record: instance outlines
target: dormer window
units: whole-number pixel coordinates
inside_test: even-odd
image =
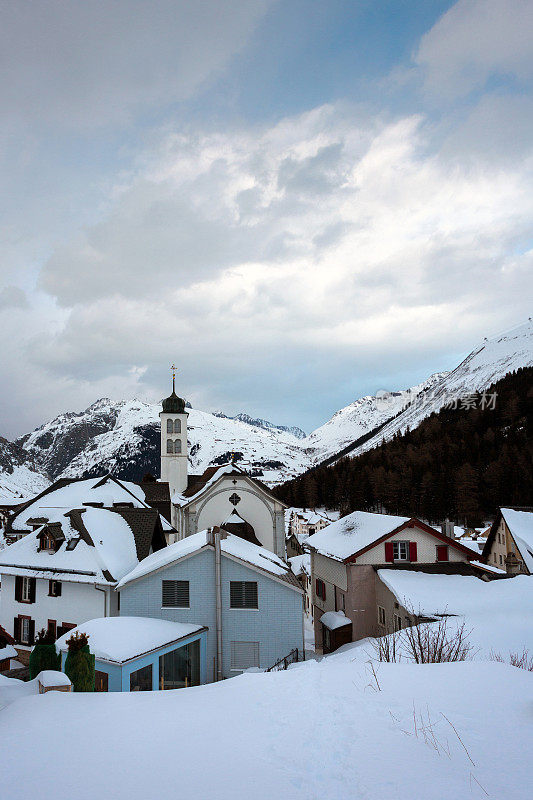
[[[55,548],[55,543],[52,537],[45,533],[40,536],[40,550],[42,551],[55,552],[56,546]]]

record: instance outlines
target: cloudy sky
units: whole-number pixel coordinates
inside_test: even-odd
[[[438,370],[451,368],[484,337],[521,322],[530,315],[533,231],[533,0],[194,0],[41,0],[37,3],[0,0],[0,183],[0,436],[15,437],[62,411],[82,409],[99,397],[158,399],[167,393],[171,361],[179,364],[179,391],[201,409],[248,413],[311,430],[353,399],[378,390],[406,388]]]

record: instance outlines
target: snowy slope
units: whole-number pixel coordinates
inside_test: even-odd
[[[51,482],[45,472],[38,467],[31,455],[21,448],[0,436],[0,504],[17,503],[42,491]]]
[[[314,464],[335,456],[344,448],[383,425],[379,432],[349,453],[353,456],[406,429],[416,427],[423,419],[453,398],[460,398],[487,387],[513,369],[533,364],[533,325],[529,322],[510,331],[483,342],[452,372],[435,374],[422,383],[405,391],[384,393],[359,399],[339,411],[326,423],[304,438],[300,429],[274,425],[262,419],[254,419],[243,413],[231,418],[220,412],[210,413],[189,408],[189,450],[190,472],[199,473],[209,466],[224,463],[234,451],[237,462],[269,483],[284,481],[305,471]],[[16,442],[53,478],[60,476],[84,476],[105,470],[131,480],[140,480],[146,471],[159,476],[159,405],[135,400],[116,402],[102,398],[82,412],[62,414]]]
[[[378,434],[353,451],[353,456],[376,446],[384,439],[389,440],[398,432],[416,428],[422,420],[449,403],[457,403],[460,408],[462,399],[477,391],[482,391],[511,371],[524,367],[533,366],[533,323],[529,321],[524,324],[484,341],[469,354],[452,372],[442,374],[434,384],[429,386],[413,400],[401,414],[380,430]],[[391,407],[394,413],[394,403]]]
[[[354,662],[352,652],[305,663],[283,672],[249,674],[206,686],[157,692],[77,693],[51,692],[38,696],[37,687],[0,676],[0,735],[7,744],[0,751],[3,796],[8,800],[37,797],[41,800],[153,800],[171,795],[196,800],[282,800],[503,800],[526,800],[531,794],[531,757],[532,735],[529,703],[533,676],[524,670],[493,662],[466,662],[439,664],[373,664]],[[53,720],[53,735],[39,737],[39,746],[32,749],[32,769],[23,769],[14,754],[26,752],[30,737],[49,729]]]
[[[158,477],[160,464],[159,404],[150,404],[135,400],[112,403],[109,399],[101,399],[83,412],[61,415],[20,440],[23,447],[46,466],[53,476],[82,476],[105,470],[130,479],[140,479],[147,470]],[[209,465],[228,461],[232,452],[237,453],[236,460],[248,470],[262,471],[264,480],[272,481],[285,480],[307,469],[310,463],[296,436],[277,427],[256,426],[247,422],[188,408],[189,470],[193,473],[202,473]]]
[[[318,428],[302,441],[302,446],[310,448],[313,452],[314,460],[322,460],[336,453],[360,437],[370,432],[383,423],[400,412],[422,392],[433,389],[448,373],[435,373],[424,382],[407,390],[380,394],[376,396],[365,396],[336,412],[331,419],[322,426]]]

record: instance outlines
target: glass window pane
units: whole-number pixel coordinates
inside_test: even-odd
[[[171,439],[168,439],[167,442],[167,454],[172,454],[173,452],[173,443]]]
[[[130,691],[152,691],[152,665],[150,664],[135,671],[130,674]]]
[[[174,445],[174,453],[181,453],[181,440],[175,440]]]
[[[181,433],[181,420],[178,419],[174,421],[174,433]]]
[[[200,653],[199,640],[196,641],[163,655],[159,659],[159,688],[163,690],[180,688],[199,685],[200,681]]]
[[[173,422],[171,419],[167,419],[167,433],[173,433]]]

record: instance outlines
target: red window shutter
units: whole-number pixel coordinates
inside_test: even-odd
[[[317,577],[315,584],[315,592],[318,597],[321,597],[321,590],[320,581]]]
[[[409,556],[410,562],[416,562],[417,560],[417,543],[415,542],[409,542]]]
[[[20,602],[22,601],[22,594],[23,578],[20,576],[16,576],[15,579],[15,601]]]
[[[385,545],[385,561],[390,563],[394,562],[394,556],[393,543],[391,542],[386,542]]]
[[[448,550],[448,546],[446,545],[441,545],[437,546],[437,561],[448,561],[449,559]]]
[[[36,594],[36,579],[34,578],[30,578],[29,581],[29,600],[30,604],[35,602]]]

